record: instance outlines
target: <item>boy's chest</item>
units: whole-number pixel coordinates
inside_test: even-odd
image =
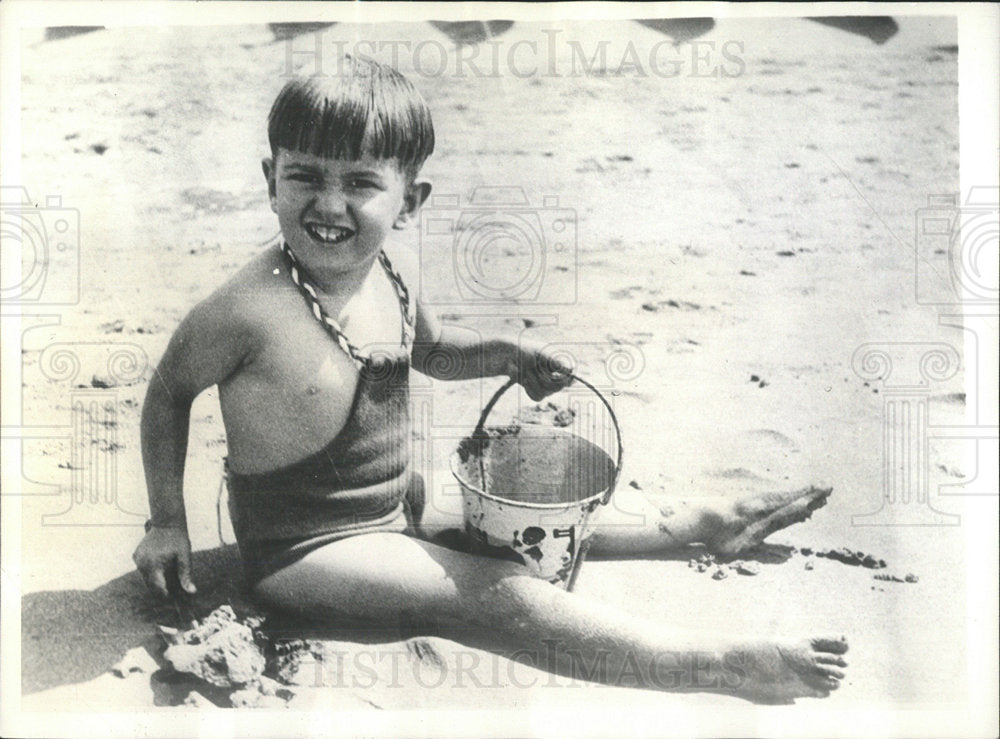
[[[302,295],[292,294],[277,307],[264,343],[249,370],[263,386],[301,408],[305,414],[338,412],[352,402],[358,378],[357,366],[334,336],[316,318]],[[386,284],[384,289],[378,289],[347,303],[339,316],[344,337],[364,356],[397,356],[401,353],[402,319],[398,301],[390,285]]]

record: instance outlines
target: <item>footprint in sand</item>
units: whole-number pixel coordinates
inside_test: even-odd
[[[642,290],[642,286],[638,285],[634,285],[612,291],[609,296],[615,300],[626,300],[631,299],[636,291]]]
[[[798,447],[793,440],[780,432],[772,429],[753,429],[744,433],[752,440],[765,440],[792,451],[799,451]]]

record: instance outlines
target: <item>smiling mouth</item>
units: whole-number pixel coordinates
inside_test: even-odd
[[[307,223],[305,229],[312,238],[326,245],[333,245],[341,243],[354,235],[353,231],[346,228],[334,226],[329,226],[313,223]]]

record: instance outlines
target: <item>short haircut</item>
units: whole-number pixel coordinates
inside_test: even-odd
[[[365,155],[398,162],[400,171],[414,178],[435,147],[433,125],[429,107],[408,79],[393,68],[364,57],[344,56],[336,74],[322,77],[296,77],[287,82],[274,102],[268,118],[268,136],[272,154],[276,156],[279,148],[330,158],[357,159]]]

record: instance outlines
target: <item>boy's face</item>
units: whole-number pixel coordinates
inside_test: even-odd
[[[425,181],[411,183],[395,162],[365,156],[355,160],[325,158],[311,154],[279,149],[275,160],[265,159],[262,164],[268,183],[271,208],[277,214],[283,237],[296,255],[308,267],[330,273],[347,271],[368,265],[382,247],[391,228],[404,228],[416,213],[431,189]]]

